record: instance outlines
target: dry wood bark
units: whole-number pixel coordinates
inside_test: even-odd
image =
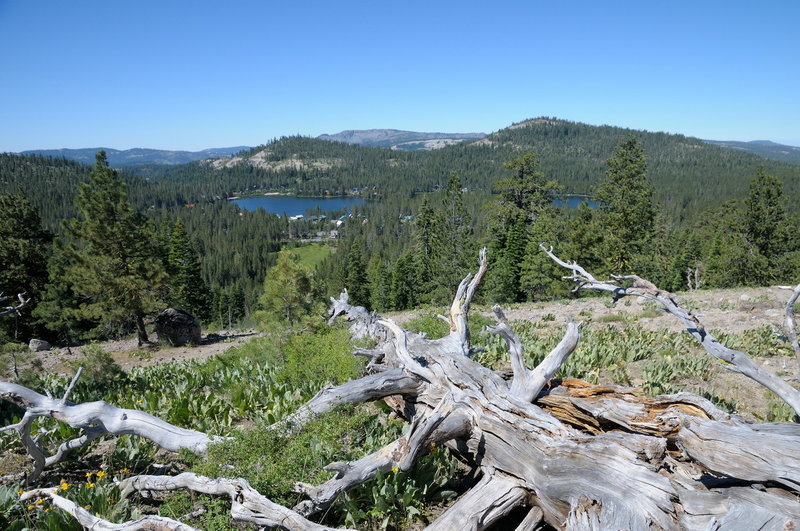
[[[430,529],[506,529],[505,517],[517,507],[525,506],[528,514],[516,529],[533,529],[542,522],[559,529],[779,529],[800,525],[800,505],[797,495],[800,478],[800,429],[796,424],[752,424],[720,410],[702,397],[684,393],[650,399],[631,389],[614,386],[593,386],[577,380],[551,378],[579,342],[579,325],[568,323],[562,340],[538,368],[526,368],[523,344],[498,311],[498,324],[490,329],[508,342],[512,374],[509,379],[473,360],[467,325],[468,309],[487,266],[482,252],[477,273],[462,280],[447,317],[452,332],[441,339],[430,340],[350,304],[346,293],[332,301],[331,317],[344,316],[351,320],[354,335],[370,335],[379,341],[373,349],[359,353],[369,357],[371,373],[362,379],[324,390],[294,414],[273,426],[288,433],[318,415],[339,405],[390,396],[389,404],[412,425],[406,434],[380,450],[351,462],[334,462],[326,467],[333,477],[318,485],[298,483],[295,489],[306,497],[292,509],[270,506],[288,529],[313,529],[306,518],[326,510],[340,494],[394,468],[407,469],[435,444],[447,446],[472,463],[480,480],[430,525]],[[230,495],[235,518],[249,519],[253,513],[241,513],[236,504],[268,503],[241,480],[213,480],[183,475],[176,478],[137,477],[125,481],[125,491],[182,487]],[[685,311],[667,294],[645,286],[636,293],[663,302],[686,322],[688,331],[708,342],[710,337],[693,315]],[[711,341],[710,351],[739,364],[740,354]],[[619,295],[635,293],[630,289],[608,284],[608,289]],[[590,275],[581,282],[599,284]],[[746,363],[735,368],[748,371]]]

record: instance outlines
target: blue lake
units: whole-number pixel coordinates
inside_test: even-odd
[[[349,209],[357,205],[363,204],[364,200],[360,198],[339,197],[329,198],[312,198],[277,195],[238,198],[231,201],[243,209],[253,211],[260,208],[271,213],[290,216],[303,215],[310,210],[320,209],[326,211]]]
[[[583,197],[572,196],[566,197],[566,201],[562,198],[553,200],[553,204],[558,207],[562,206],[566,203],[567,207],[571,209],[576,208],[583,202],[588,200]],[[599,207],[598,203],[592,201],[588,201],[588,206],[593,209]]]

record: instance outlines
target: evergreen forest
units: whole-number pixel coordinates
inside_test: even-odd
[[[9,308],[0,319],[0,359],[37,337],[63,348],[81,345],[88,376],[80,384],[41,371],[18,371],[13,357],[13,381],[28,386],[56,390],[71,401],[114,400],[119,407],[147,409],[151,414],[182,427],[233,436],[210,448],[207,461],[181,453],[182,468],[212,476],[247,477],[259,491],[287,506],[297,501],[287,478],[298,473],[298,464],[282,465],[298,454],[316,471],[343,454],[347,460],[377,450],[402,435],[402,423],[385,413],[349,405],[307,422],[288,443],[271,429],[278,422],[330,384],[345,384],[364,369],[351,355],[348,333],[342,325],[324,326],[325,302],[346,290],[344,303],[378,312],[418,310],[412,328],[440,337],[433,313],[450,304],[462,278],[474,271],[481,249],[486,249],[485,280],[465,300],[486,307],[589,297],[572,291],[560,266],[543,249],[575,261],[599,278],[637,274],[667,292],[800,283],[800,165],[737,152],[682,135],[593,126],[546,117],[521,122],[477,140],[429,151],[401,151],[294,136],[280,138],[234,156],[179,165],[145,164],[115,171],[100,150],[93,166],[39,155],[0,154],[0,294]],[[361,485],[337,499],[318,518],[324,525],[400,530],[422,516],[423,505],[448,503],[471,481],[456,458],[435,444],[426,448],[425,458],[407,468],[382,470],[372,484]],[[93,341],[135,337],[143,351],[151,347],[153,317],[167,307],[184,309],[201,321],[204,331],[254,328],[265,336],[234,353],[202,362],[123,371]],[[137,438],[120,439],[101,472],[88,472],[86,482],[63,480],[55,487],[82,497],[93,513],[131,519],[141,513],[121,499],[104,470],[150,470],[156,450]],[[588,330],[586,348],[561,373],[597,383],[594,361],[627,382],[625,363],[644,360],[645,350],[668,337],[635,329],[613,338]],[[350,210],[308,212],[301,218],[240,209],[231,199],[270,193],[312,197],[354,196],[366,201]],[[75,523],[56,515],[20,516],[12,491],[0,484],[0,524],[20,528],[69,529]],[[226,529],[230,523],[218,503],[204,499],[207,528]],[[674,340],[682,364],[701,375],[709,370],[689,346]],[[537,343],[523,334],[531,359],[539,363],[558,340],[555,334]],[[193,514],[195,501],[187,496],[173,496],[163,504],[176,517]],[[501,342],[481,336],[489,345],[476,360],[499,371]],[[603,349],[614,341],[627,341],[642,359],[612,359]],[[489,322],[475,315],[467,322],[465,308],[462,331],[478,336]],[[3,424],[23,425],[20,408],[2,405]],[[54,422],[42,437],[67,440],[77,435]],[[645,390],[649,396],[676,391],[665,378]],[[741,342],[773,345],[775,337],[742,338]],[[785,420],[789,413],[778,406],[765,420]],[[357,344],[367,358],[373,345],[367,339]],[[734,411],[711,393],[707,397],[718,406]],[[307,479],[311,484],[326,480],[322,476]]]

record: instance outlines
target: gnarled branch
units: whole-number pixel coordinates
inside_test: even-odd
[[[144,516],[135,520],[122,523],[114,523],[95,516],[74,502],[59,495],[57,487],[43,489],[35,489],[23,493],[20,498],[22,502],[37,498],[50,498],[54,506],[66,512],[74,517],[80,525],[87,529],[102,531],[132,531],[151,530],[198,531],[193,528],[181,522],[165,517],[153,515]]]
[[[800,392],[775,374],[759,365],[743,352],[723,346],[711,333],[707,331],[696,315],[679,305],[675,295],[660,289],[648,281],[635,275],[614,276],[612,281],[598,281],[583,268],[576,263],[568,263],[560,259],[542,244],[540,248],[559,265],[571,271],[570,275],[563,277],[577,283],[575,290],[588,289],[613,292],[615,300],[627,296],[637,296],[657,302],[669,313],[680,319],[686,329],[712,357],[725,362],[722,366],[729,370],[743,374],[772,391],[788,404],[800,417]],[[632,285],[627,287],[618,285],[619,281],[632,281]]]
[[[234,520],[254,523],[258,525],[282,529],[302,531],[330,531],[332,528],[311,522],[296,512],[273,502],[253,489],[245,479],[214,479],[186,472],[173,477],[145,475],[128,478],[122,481],[119,486],[123,496],[128,496],[135,491],[167,491],[185,489],[204,494],[226,496],[231,500],[231,515]]]
[[[28,484],[38,478],[45,467],[60,462],[71,450],[85,445],[104,434],[120,435],[127,434],[140,436],[152,441],[162,448],[171,451],[186,449],[198,454],[205,454],[209,443],[217,439],[199,431],[177,427],[149,414],[136,410],[119,408],[103,401],[75,404],[67,400],[70,393],[81,374],[79,370],[62,398],[58,399],[42,395],[24,386],[0,381],[0,398],[25,408],[25,413],[19,423],[3,427],[0,431],[16,430],[24,447],[34,462],[34,468],[27,480]],[[74,428],[87,430],[82,436],[62,444],[53,456],[46,458],[39,444],[29,436],[32,422],[39,417],[53,418]]]

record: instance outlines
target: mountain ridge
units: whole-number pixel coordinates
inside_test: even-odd
[[[421,132],[393,129],[367,129],[363,130],[345,130],[338,133],[318,135],[317,139],[335,142],[341,142],[371,147],[385,147],[390,149],[411,151],[436,149],[457,143],[473,140],[478,140],[488,135],[484,133],[457,133]]]
[[[705,142],[732,150],[752,153],[768,159],[781,161],[796,164],[800,164],[800,147],[792,146],[778,143],[768,140],[737,141],[703,140]]]
[[[235,147],[209,148],[198,151],[170,150],[147,148],[134,148],[123,150],[102,147],[92,148],[28,150],[18,153],[22,155],[37,155],[68,159],[90,165],[94,163],[96,152],[105,149],[109,165],[113,167],[121,167],[144,164],[178,165],[213,158],[226,157],[251,148],[247,146],[233,146]]]

